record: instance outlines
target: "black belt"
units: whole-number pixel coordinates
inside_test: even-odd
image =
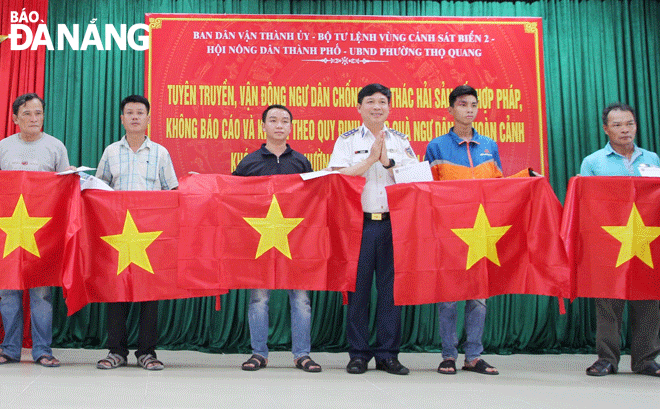
[[[378,221],[382,221],[389,220],[390,218],[390,214],[389,212],[379,213],[370,213],[364,212],[364,218],[369,220]]]

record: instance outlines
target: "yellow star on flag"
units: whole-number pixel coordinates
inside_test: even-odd
[[[30,217],[26,208],[23,196],[21,194],[11,217],[0,217],[0,229],[4,231],[6,235],[3,258],[19,247],[21,247],[35,256],[41,257],[35,239],[35,233],[43,227],[52,217]]]
[[[100,237],[119,252],[117,274],[118,275],[132,263],[153,274],[154,272],[147,254],[146,250],[149,245],[158,238],[162,231],[143,232],[139,232],[129,211],[127,210],[122,233],[117,235],[104,236]]]
[[[305,218],[284,218],[275,195],[274,194],[266,218],[250,218],[244,217],[244,220],[261,235],[255,259],[259,257],[267,251],[274,247],[291,260],[291,257],[288,240],[288,234]]]
[[[487,217],[482,204],[480,204],[473,228],[462,228],[450,229],[469,246],[467,257],[466,270],[473,266],[476,262],[485,257],[500,267],[496,244],[504,234],[508,231],[511,226],[492,227]]]
[[[600,226],[608,233],[621,242],[621,246],[615,268],[636,256],[649,267],[653,268],[652,253],[651,255],[650,243],[660,236],[660,227],[654,226],[646,226],[634,202],[627,224],[624,226]]]

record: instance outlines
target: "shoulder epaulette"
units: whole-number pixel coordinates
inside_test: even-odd
[[[341,138],[347,138],[356,133],[359,129],[360,128],[357,128],[350,130],[341,135]]]
[[[394,129],[392,129],[390,128],[389,130],[392,134],[393,135],[405,140],[406,139],[408,139],[408,137],[407,135],[400,132]]]

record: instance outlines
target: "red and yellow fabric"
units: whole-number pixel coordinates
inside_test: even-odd
[[[660,300],[660,184],[658,178],[629,177],[573,177],[569,182],[563,216],[561,233],[571,262],[574,267],[571,297],[611,298],[633,300]]]
[[[192,289],[219,288],[238,289],[295,289],[333,291],[353,291],[355,283],[363,219],[360,197],[364,184],[364,178],[333,175],[304,181],[299,175],[279,175],[247,178],[221,175],[193,175],[182,179],[180,183],[181,205],[186,217],[182,218],[179,269],[188,273],[179,275],[179,286]]]
[[[501,294],[532,294],[565,297],[570,293],[570,270],[566,253],[559,235],[561,216],[561,205],[545,178],[517,178],[513,179],[484,179],[417,183],[388,186],[387,190],[392,222],[395,270],[394,296],[396,305],[409,305],[486,298]]]
[[[145,301],[217,295],[227,291],[216,288],[201,291],[182,289],[177,286],[177,256],[180,238],[179,222],[183,216],[180,212],[178,191],[105,191],[87,190],[82,196],[82,227],[80,231],[78,251],[67,263],[68,267],[63,278],[64,290],[69,316],[90,302],[100,302]]]
[[[62,286],[62,273],[68,253],[74,250],[76,243],[76,233],[80,226],[79,204],[80,200],[79,177],[75,175],[58,176],[48,172],[0,171],[0,184],[2,188],[0,195],[0,288],[20,290],[44,286]]]

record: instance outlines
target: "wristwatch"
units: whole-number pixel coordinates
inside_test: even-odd
[[[395,166],[395,162],[393,158],[392,160],[390,157],[389,162],[390,163],[386,166],[384,166],[384,169],[389,169]]]

